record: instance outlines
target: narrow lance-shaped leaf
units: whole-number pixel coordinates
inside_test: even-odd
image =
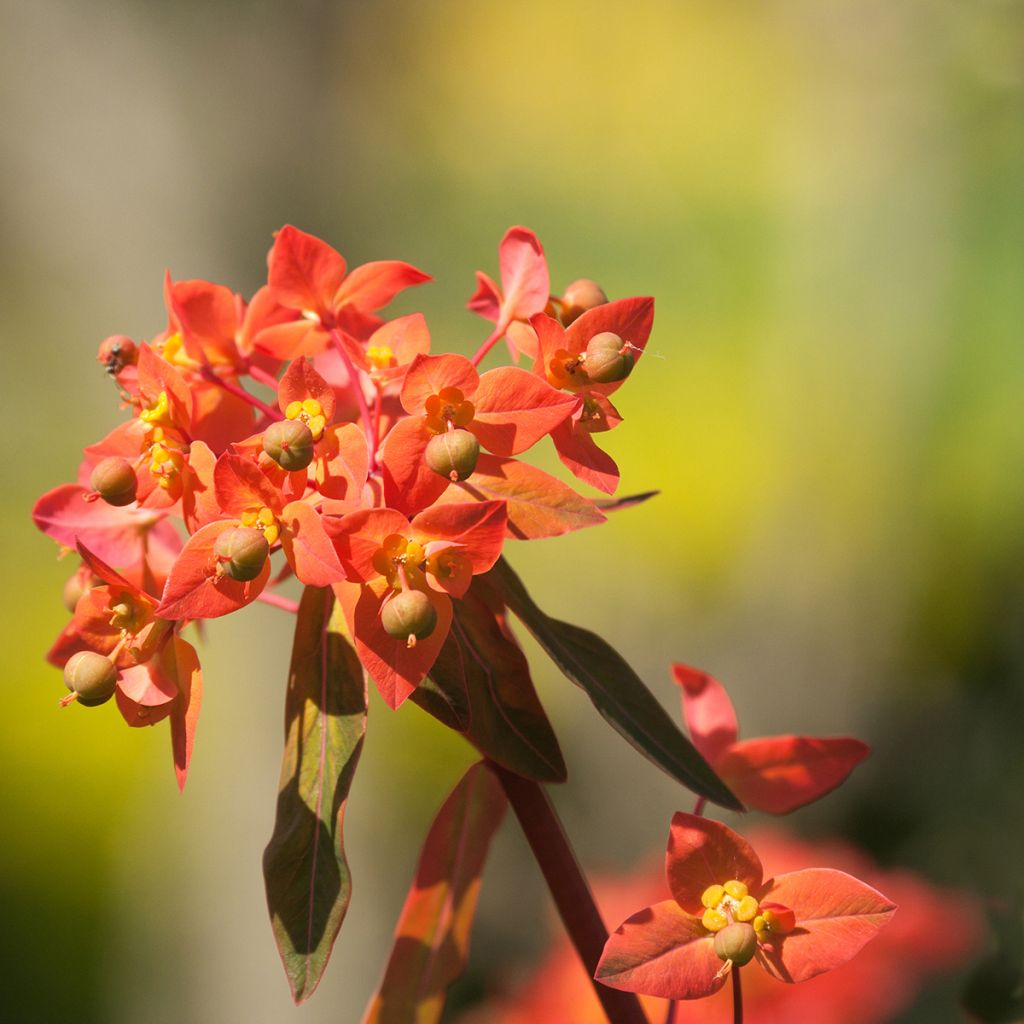
[[[429,675],[435,686],[421,695],[422,686],[412,693],[412,699],[444,723],[463,733],[481,752],[514,773],[541,782],[563,782],[567,773],[558,743],[534,689],[526,659],[513,637],[505,633],[503,618],[504,609],[483,578],[478,578],[462,600],[455,602],[452,629]]]
[[[422,850],[417,870],[396,928],[394,945],[381,986],[368,1008],[363,1024],[435,1024],[440,1020],[448,987],[463,972],[468,954],[469,936],[481,882],[481,876],[490,843],[505,814],[506,800],[497,780],[482,762],[471,767],[442,806],[431,827]]]
[[[721,806],[739,810],[743,807],[690,742],[679,730],[661,705],[623,658],[602,638],[586,630],[549,617],[532,600],[522,583],[503,558],[499,560],[488,577],[498,588],[508,606],[523,623],[567,678],[585,691],[601,715],[626,739],[657,766],[697,794]]]
[[[344,849],[342,827],[347,798],[365,734],[367,698],[362,668],[350,644],[332,622],[333,593],[328,589],[306,587],[299,608],[286,697],[285,744],[274,831],[263,858],[267,899],[275,937],[295,1002],[306,1000],[318,986],[349,903],[352,883]]]

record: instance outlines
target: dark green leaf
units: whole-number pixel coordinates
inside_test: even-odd
[[[565,781],[566,771],[559,745],[533,687],[526,658],[505,624],[504,608],[495,592],[479,577],[461,600],[454,601],[454,614],[451,631],[430,673],[433,686],[424,693],[421,685],[411,698],[440,720],[465,736],[484,754],[511,771],[535,781],[554,782]]]
[[[490,843],[505,813],[506,801],[500,784],[482,762],[471,767],[443,805],[431,827],[422,850],[415,877],[396,928],[394,945],[381,987],[368,1008],[363,1024],[435,1024],[440,1020],[448,987],[464,971],[483,867]]]
[[[320,981],[350,900],[351,880],[343,844],[342,825],[347,798],[365,734],[367,698],[363,670],[349,642],[330,622],[334,598],[329,588],[306,587],[299,608],[288,683],[285,714],[285,744],[274,831],[263,857],[266,891],[273,929],[295,1002],[308,999]]]
[[[654,763],[698,795],[727,808],[742,809],[741,804],[718,777],[623,658],[602,638],[586,630],[552,618],[539,609],[503,557],[485,578],[493,582],[509,607],[522,622],[565,675],[585,691],[601,715],[627,740]]]

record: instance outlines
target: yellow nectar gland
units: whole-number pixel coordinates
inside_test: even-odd
[[[572,389],[589,384],[589,380],[582,366],[582,356],[574,355],[564,349],[559,349],[548,363],[547,374],[548,381],[555,387],[561,389]]]
[[[140,411],[139,418],[146,424],[154,427],[159,426],[167,427],[173,425],[170,413],[169,401],[165,391],[161,391],[157,399],[150,405]]]
[[[450,427],[466,427],[475,417],[475,409],[472,403],[465,399],[463,392],[457,388],[451,387],[443,389],[438,393],[427,398],[424,405],[425,413],[425,424],[429,430],[437,434],[445,432]]]
[[[759,942],[768,944],[775,936],[783,936],[792,931],[795,925],[794,914],[789,910],[784,910],[781,914],[765,907],[753,920],[753,926]]]
[[[396,365],[397,361],[391,348],[387,346],[369,345],[366,350],[366,357],[373,370],[381,370],[388,369]]]
[[[276,517],[271,509],[265,506],[257,510],[250,510],[243,513],[240,520],[242,526],[256,529],[262,532],[267,543],[272,546],[279,539],[280,529]]]
[[[407,589],[403,585],[403,574],[408,587],[421,590],[425,582],[424,571],[426,556],[423,546],[396,533],[388,536],[373,557],[373,564],[376,571],[386,578],[389,585],[396,590]]]
[[[759,902],[749,894],[747,884],[734,879],[708,887],[701,896],[701,903],[706,908],[701,919],[703,925],[709,932],[718,932],[731,923],[737,922],[748,923],[753,921],[759,912]]]
[[[174,438],[168,436],[162,426],[155,426],[148,432],[149,452],[149,471],[161,488],[167,490],[175,483],[185,463],[186,452]],[[161,392],[161,398],[166,397]],[[141,418],[146,418],[143,413]]]
[[[285,410],[285,417],[290,420],[299,420],[307,425],[315,442],[321,438],[326,425],[326,419],[321,405],[317,399],[309,398],[302,401],[297,400],[290,403]]]

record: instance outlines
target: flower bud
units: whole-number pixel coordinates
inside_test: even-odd
[[[137,362],[138,352],[136,345],[130,338],[124,335],[111,335],[100,344],[96,360],[103,364],[108,373],[115,376],[126,366]]]
[[[269,545],[262,532],[252,527],[237,527],[226,530],[217,537],[214,547],[221,569],[226,576],[239,582],[246,582],[255,579],[261,573],[269,553]]]
[[[480,451],[480,444],[475,435],[468,430],[457,428],[436,435],[428,442],[425,452],[425,461],[431,470],[455,482],[468,478],[475,469]]]
[[[314,456],[314,441],[312,433],[307,425],[299,419],[287,419],[270,424],[264,432],[262,442],[264,451],[279,465],[287,471],[295,471],[304,469],[310,464]]]
[[[737,967],[745,965],[752,959],[757,948],[757,938],[753,927],[749,924],[737,922],[728,925],[714,935],[714,951],[719,958],[724,961],[731,961]]]
[[[63,602],[68,611],[74,613],[80,598],[86,593],[97,583],[102,582],[89,571],[83,564],[76,571],[65,583],[62,594]]]
[[[433,632],[437,622],[437,613],[429,598],[424,592],[416,590],[408,590],[399,593],[385,604],[381,612],[381,622],[386,632],[391,636],[398,638],[406,637],[413,641],[408,645],[413,647],[415,640],[425,639]]]
[[[592,308],[607,303],[607,296],[601,288],[595,281],[588,279],[579,279],[569,284],[561,298],[561,319],[564,326],[568,326],[582,314]]]
[[[99,461],[93,469],[90,479],[91,488],[108,504],[118,507],[128,505],[136,499],[137,489],[137,479],[131,464],[122,457],[112,456]]]
[[[611,332],[603,332],[592,337],[588,343],[583,366],[590,380],[596,383],[605,384],[621,381],[628,376],[634,366],[634,356],[628,345],[617,335]]]
[[[64,668],[64,678],[67,689],[77,695],[78,703],[88,706],[97,706],[109,700],[115,691],[117,676],[116,668],[109,658],[92,651],[81,651],[71,655]]]

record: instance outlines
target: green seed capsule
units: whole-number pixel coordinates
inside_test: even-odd
[[[597,306],[607,303],[608,299],[604,291],[595,281],[588,279],[579,279],[568,285],[561,299],[561,320],[564,326],[568,326],[573,322],[583,313]]]
[[[67,689],[77,695],[78,703],[88,706],[97,706],[108,701],[115,692],[117,676],[117,670],[109,658],[91,651],[80,651],[69,657],[64,669],[64,678]]]
[[[475,469],[480,451],[480,444],[475,435],[468,430],[456,428],[434,436],[428,443],[425,452],[425,461],[432,471],[454,482],[464,480],[470,476]]]
[[[437,613],[428,596],[421,591],[411,590],[399,593],[384,606],[381,613],[382,626],[389,635],[398,638],[415,638],[408,646],[413,646],[415,640],[421,640],[431,635],[437,625]]]
[[[589,379],[595,383],[606,384],[621,381],[628,376],[634,366],[634,356],[628,345],[617,335],[611,332],[602,332],[591,338],[588,344],[583,365]]]
[[[127,505],[136,500],[137,488],[137,479],[131,464],[121,457],[112,456],[102,460],[94,467],[90,479],[90,486],[104,501],[113,506],[119,507]]]
[[[220,534],[215,542],[214,549],[223,573],[230,578],[240,582],[246,582],[255,579],[261,572],[269,554],[269,545],[262,532],[250,527],[235,527],[227,530]]]
[[[310,464],[314,456],[314,438],[308,426],[299,419],[287,419],[270,424],[264,432],[262,442],[264,451],[285,470],[292,471],[302,470]]]
[[[735,966],[742,966],[748,963],[753,957],[757,948],[757,939],[756,934],[752,926],[746,923],[734,922],[715,934],[714,945],[714,950],[717,956],[724,961],[732,961]]]

